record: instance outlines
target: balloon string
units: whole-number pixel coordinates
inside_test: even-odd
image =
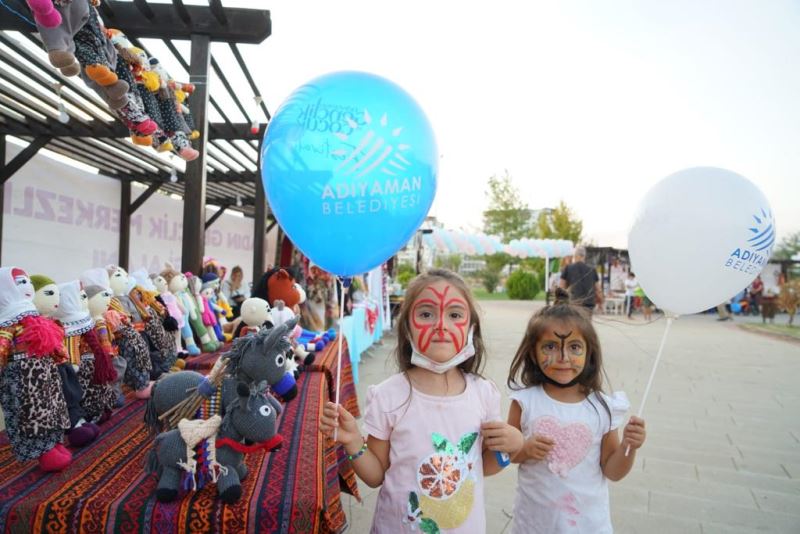
[[[673,317],[669,316],[667,319],[665,328],[659,348],[647,383],[639,409],[637,414],[637,418],[641,418],[654,378],[659,362],[661,358],[671,325],[673,321]],[[625,452],[626,458],[630,452],[630,445],[628,445]]]
[[[340,396],[341,374],[341,366],[343,346],[343,339],[344,335],[343,328],[344,306],[345,298],[345,290],[343,280],[338,278],[340,290],[339,330],[338,341],[337,369],[335,395],[335,402],[338,411]],[[333,440],[336,441],[338,433],[338,425],[334,430]]]

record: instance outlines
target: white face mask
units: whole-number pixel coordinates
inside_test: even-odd
[[[411,364],[438,374],[443,374],[449,370],[457,366],[475,355],[475,348],[473,342],[473,333],[474,327],[471,327],[468,334],[468,339],[466,344],[459,353],[446,362],[435,362],[420,352],[412,341],[412,349]]]

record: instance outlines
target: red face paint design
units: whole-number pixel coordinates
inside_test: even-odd
[[[455,350],[453,356],[463,349],[467,341],[467,334],[470,321],[469,308],[465,300],[458,296],[448,296],[453,288],[450,284],[443,283],[438,290],[433,286],[426,287],[413,305],[411,316],[412,338],[421,352],[426,354],[432,343],[449,343]]]

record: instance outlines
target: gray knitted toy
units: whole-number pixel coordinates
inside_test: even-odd
[[[254,392],[263,392],[267,385],[285,401],[293,399],[297,393],[296,383],[293,375],[285,370],[286,351],[290,348],[289,335],[297,324],[296,318],[280,326],[273,328],[262,328],[257,334],[235,339],[229,352],[220,357],[227,361],[226,375],[222,382],[222,397],[221,408],[227,407],[236,394],[236,383],[243,383]],[[154,384],[145,415],[145,423],[156,432],[163,429],[159,417],[181,402],[192,392],[196,390],[203,396],[209,398],[216,394],[216,390],[203,375],[192,371],[181,371],[165,375]]]
[[[222,419],[217,415],[207,420],[191,421],[183,419],[178,428],[158,435],[148,456],[146,470],[150,473],[156,473],[159,479],[155,498],[162,502],[168,502],[176,499],[181,488],[193,491],[204,486],[208,482],[216,482],[219,496],[224,503],[233,503],[241,497],[241,481],[247,476],[247,469],[243,462],[244,453],[264,450],[270,452],[280,447],[283,439],[277,433],[276,419],[280,405],[273,397],[262,394],[252,394],[248,385],[239,382],[236,392],[239,397],[226,406],[226,414]]]

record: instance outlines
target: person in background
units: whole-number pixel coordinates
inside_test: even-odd
[[[750,310],[753,315],[759,315],[761,302],[764,290],[764,285],[759,274],[749,287],[750,305]]]
[[[732,319],[731,313],[729,309],[729,302],[719,304],[721,305],[717,305],[718,321],[727,321]]]
[[[243,283],[243,269],[238,265],[232,268],[231,277],[223,281],[222,286],[222,291],[232,308],[234,317],[239,317],[240,313],[241,305],[249,296],[249,292]]]
[[[625,294],[625,307],[628,319],[630,319],[632,315],[636,288],[638,287],[638,283],[633,272],[629,272],[624,284]]]
[[[571,304],[582,306],[591,314],[596,305],[602,305],[602,291],[598,275],[595,269],[585,263],[586,255],[586,248],[579,246],[574,249],[573,262],[562,270],[561,277],[559,284],[562,289],[568,290]]]

